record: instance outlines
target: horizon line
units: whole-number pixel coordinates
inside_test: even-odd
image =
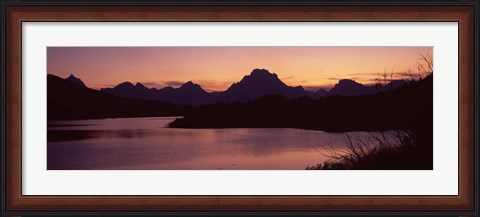
[[[105,85],[102,87],[95,88],[89,86],[84,83],[86,87],[92,89],[100,91],[103,89],[112,88],[116,87],[121,84],[125,83],[129,83],[133,86],[140,84],[148,89],[154,89],[159,90],[170,87],[176,89],[180,88],[181,86],[190,82],[194,84],[199,85],[206,93],[222,92],[226,91],[232,85],[241,81],[245,76],[249,76],[250,74],[243,76],[239,81],[231,83],[226,89],[218,90],[213,90],[206,88],[199,83],[190,80],[177,85],[167,85],[160,87],[156,86],[152,87],[145,83],[153,83],[151,82],[129,81],[124,81],[114,85]],[[340,78],[334,83],[330,85],[309,86],[299,85],[291,86],[287,84],[280,78],[277,78],[283,83],[288,86],[293,87],[301,87],[305,90],[314,92],[320,90],[324,90],[329,91],[342,80],[350,80],[365,86],[371,86],[375,85],[375,82],[367,83],[363,83],[351,78]],[[64,78],[57,75],[51,73],[47,73],[47,75],[52,75],[66,80],[68,77],[72,76],[79,79],[84,82],[81,77],[76,77],[73,73],[68,76]],[[408,79],[402,78],[400,79],[395,79],[389,80],[389,82],[401,80],[405,81],[414,80],[414,79]],[[276,74],[278,77],[278,74],[269,71],[265,69],[262,69],[268,71],[271,75]],[[415,78],[415,79],[422,78],[421,76],[415,76],[409,78]],[[395,73],[405,73],[403,72],[392,72]],[[253,70],[260,69],[261,68],[256,68]],[[155,83],[157,82],[152,82]]]

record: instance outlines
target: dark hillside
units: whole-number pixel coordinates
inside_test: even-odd
[[[85,87],[53,75],[48,75],[47,82],[47,120],[72,119],[87,119],[104,118],[127,117],[165,116],[174,116],[183,115],[188,108],[185,106],[179,106],[159,101],[138,100],[122,98]]]

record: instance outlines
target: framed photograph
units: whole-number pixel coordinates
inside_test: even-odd
[[[213,1],[77,2],[73,1],[43,2],[2,1],[2,185],[2,215],[212,215],[217,214],[292,215],[425,214],[478,215],[478,82],[478,2],[463,1],[390,3],[385,1],[372,2],[282,1],[271,2]]]

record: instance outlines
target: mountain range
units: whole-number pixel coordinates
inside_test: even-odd
[[[180,105],[196,105],[209,104],[214,102],[214,98],[199,85],[189,81],[178,88],[174,88],[169,86],[161,89],[151,88],[146,88],[143,84],[139,83],[133,84],[129,82],[124,82],[112,88],[103,88],[99,91],[111,94],[116,96],[135,99],[152,100],[156,100],[168,102]]]
[[[107,93],[119,97],[144,100],[155,100],[167,102],[179,105],[191,105],[195,106],[215,103],[216,102],[246,102],[254,100],[264,96],[273,95],[281,95],[286,98],[290,99],[307,96],[313,99],[317,99],[329,96],[349,96],[368,95],[373,94],[387,90],[393,90],[406,84],[405,80],[394,80],[385,85],[364,85],[353,80],[347,79],[342,79],[332,88],[328,91],[324,89],[319,89],[316,91],[305,90],[302,86],[289,86],[279,79],[277,74],[272,73],[265,69],[254,69],[250,74],[245,76],[238,82],[232,84],[227,90],[220,92],[207,92],[201,86],[190,81],[176,88],[170,86],[159,89],[155,88],[149,88],[140,83],[123,82],[111,88],[101,88],[100,92]],[[82,80],[72,75],[64,80],[86,87]]]

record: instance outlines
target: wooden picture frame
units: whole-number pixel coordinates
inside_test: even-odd
[[[71,215],[102,214],[127,214],[136,215],[147,212],[151,214],[171,214],[175,212],[186,214],[230,213],[281,214],[285,212],[316,214],[409,214],[432,214],[449,213],[455,215],[478,215],[478,151],[478,103],[479,99],[478,46],[479,3],[471,1],[448,1],[437,3],[427,1],[390,3],[386,1],[371,2],[285,1],[272,1],[244,2],[240,1],[158,2],[100,2],[70,2],[64,1],[50,2],[2,1],[2,84],[2,141],[2,214],[12,216],[24,215],[67,214]],[[274,21],[342,22],[346,21],[391,22],[420,22],[451,21],[459,23],[459,194],[455,196],[270,196],[74,196],[65,195],[57,196],[30,196],[22,194],[22,63],[22,23],[28,21],[34,22],[45,21],[91,22],[100,21],[149,21],[247,21],[251,22]]]

